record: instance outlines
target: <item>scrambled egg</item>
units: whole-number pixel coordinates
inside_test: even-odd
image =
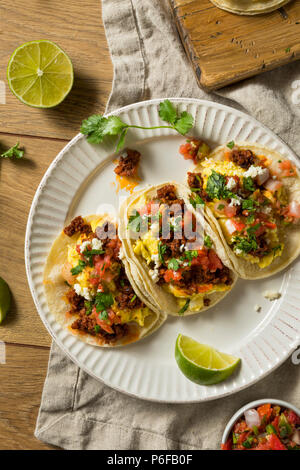
[[[134,309],[126,309],[122,310],[117,307],[116,303],[114,303],[112,307],[112,308],[116,314],[120,317],[121,321],[122,324],[134,321],[143,327],[144,326],[145,318],[151,314],[150,308],[146,307],[142,307]]]
[[[137,240],[134,244],[133,249],[135,254],[142,256],[146,261],[149,265],[152,260],[152,255],[158,255],[158,239],[154,238],[152,233],[153,232],[149,231],[144,235],[143,235],[141,239]]]
[[[173,294],[178,299],[176,299],[179,306],[181,309],[185,305],[187,298],[190,298],[189,311],[196,312],[200,310],[204,307],[204,299],[206,295],[215,292],[222,292],[230,290],[231,286],[228,286],[224,284],[220,284],[214,286],[211,290],[204,293],[200,293],[190,296],[184,295],[186,296],[178,295],[180,290],[173,287],[175,286],[167,285],[163,287]]]
[[[182,308],[185,304],[187,299],[190,299],[191,301],[189,305],[189,310],[195,312],[202,309],[204,305],[204,299],[206,295],[215,292],[222,292],[230,289],[230,287],[224,284],[214,285],[211,290],[204,293],[200,293],[191,295],[191,296],[187,295],[185,291],[177,286],[170,284],[164,284],[163,287],[165,291],[169,292],[175,296],[178,304]]]
[[[201,172],[203,179],[203,185],[204,189],[206,188],[207,180],[211,174],[213,170],[225,176],[235,176],[242,177],[245,171],[244,169],[236,165],[230,161],[216,161],[212,159],[206,159],[201,162],[202,169],[201,167]]]

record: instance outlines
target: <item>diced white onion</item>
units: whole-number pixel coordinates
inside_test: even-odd
[[[261,419],[258,413],[255,409],[248,409],[250,410],[246,410],[244,414],[245,416],[245,420],[247,424],[250,428],[254,428],[252,427],[255,426],[259,427],[261,423]]]

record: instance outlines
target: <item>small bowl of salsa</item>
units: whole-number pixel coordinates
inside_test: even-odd
[[[263,399],[249,403],[236,412],[226,426],[222,439],[221,450],[300,450],[300,410],[292,404],[281,400],[271,399]]]

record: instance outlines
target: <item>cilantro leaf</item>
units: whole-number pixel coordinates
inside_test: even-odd
[[[197,194],[193,194],[193,196],[189,198],[191,199],[189,200],[191,204],[194,208],[195,210],[197,207],[197,205],[204,206],[205,204],[204,200]]]
[[[177,119],[177,112],[173,104],[168,100],[165,100],[159,104],[159,115],[161,119],[172,124],[174,124]]]
[[[86,266],[86,264],[83,260],[79,260],[77,266],[76,266],[70,270],[72,275],[76,275],[83,271],[83,270]]]
[[[162,256],[166,253],[167,247],[166,245],[163,245],[161,241],[159,241],[158,246],[158,253],[159,259],[162,264],[164,264],[164,256]]]
[[[182,112],[179,119],[175,122],[174,127],[181,135],[185,135],[193,126],[194,121],[193,116],[185,111],[183,112]]]
[[[115,302],[111,293],[97,292],[95,299],[96,312],[98,313],[109,308]]]
[[[214,170],[212,170],[212,172],[207,181],[206,191],[211,199],[221,199],[225,196],[226,190],[225,185],[226,187],[226,179],[222,174],[218,173]]]
[[[235,143],[236,142],[232,141],[228,143],[227,146],[228,148],[232,149],[234,147]]]
[[[187,299],[187,300],[184,306],[180,309],[178,313],[179,315],[183,315],[184,313],[188,308],[190,303],[190,299]]]
[[[126,136],[128,130],[128,126],[127,128],[124,128],[121,133],[119,140],[117,144],[116,151],[120,151],[123,148]]]
[[[204,240],[204,245],[208,248],[210,249],[211,247],[212,249],[213,243],[209,235],[205,235]]]
[[[24,153],[24,150],[20,149],[19,148],[19,142],[10,148],[6,151],[1,154],[0,157],[7,158],[15,158],[19,159],[23,157]]]
[[[177,271],[179,268],[179,264],[177,260],[175,259],[177,258],[172,258],[168,263],[168,269],[170,269],[174,271]]]
[[[258,247],[258,245],[254,236],[250,236],[249,238],[245,237],[235,237],[234,241],[235,243],[235,248],[242,251],[246,253],[249,253],[256,250]]]
[[[189,250],[185,251],[185,256],[187,260],[192,261],[193,258],[197,258],[198,256],[198,251],[196,250]]]
[[[137,233],[141,231],[141,229],[142,217],[141,217],[139,212],[138,211],[134,212],[136,213],[129,216],[129,221],[127,227],[127,229],[129,229]]]
[[[95,333],[99,333],[101,329],[99,325],[95,325],[94,329]]]
[[[255,187],[252,177],[248,176],[250,177],[243,177],[243,188],[248,191],[250,192],[254,192],[256,188]]]
[[[84,305],[86,309],[86,312],[85,313],[87,316],[91,314],[92,312],[92,310],[93,306],[91,301],[86,301],[85,300]]]
[[[255,210],[255,209],[258,204],[255,200],[251,199],[247,199],[242,201],[242,209],[245,210],[251,211]]]

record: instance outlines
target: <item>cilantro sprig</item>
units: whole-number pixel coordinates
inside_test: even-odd
[[[13,146],[6,151],[0,154],[0,157],[5,158],[14,158],[19,159],[23,157],[24,155],[24,150],[19,148],[19,142]]]
[[[87,140],[91,143],[101,143],[105,138],[110,136],[117,139],[116,151],[119,151],[124,145],[127,132],[130,128],[145,129],[150,129],[167,128],[175,130],[182,135],[185,135],[193,126],[194,120],[192,115],[185,111],[179,113],[172,103],[168,100],[164,100],[159,105],[159,117],[170,125],[146,127],[135,125],[131,125],[124,122],[117,116],[104,117],[103,115],[93,115],[82,122],[81,129],[82,134],[87,135]]]

